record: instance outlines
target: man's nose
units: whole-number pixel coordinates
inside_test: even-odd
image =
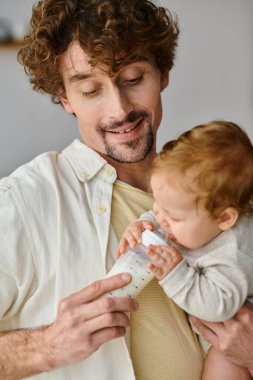
[[[105,106],[107,110],[107,113],[109,120],[115,120],[119,121],[124,120],[124,119],[129,112],[133,111],[133,106],[130,99],[129,98],[124,91],[120,89],[115,85],[113,86],[112,86],[108,92],[108,98]]]

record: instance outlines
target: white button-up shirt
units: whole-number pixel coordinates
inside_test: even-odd
[[[51,323],[55,318],[59,301],[63,298],[85,287],[92,282],[105,276],[107,271],[106,264],[108,255],[114,255],[118,242],[110,223],[110,215],[113,184],[116,178],[116,171],[102,157],[77,140],[76,140],[60,154],[53,152],[42,154],[29,163],[16,170],[11,176],[4,178],[0,181],[0,208],[1,212],[0,225],[0,330],[37,327]],[[100,349],[82,362],[57,369],[50,372],[29,377],[29,379],[64,380],[134,380],[135,378],[128,350],[124,338],[119,338],[103,345]]]

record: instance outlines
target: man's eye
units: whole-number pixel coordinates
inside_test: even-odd
[[[82,91],[82,96],[87,97],[91,97],[96,94],[97,94],[98,90],[96,89],[89,91],[84,92],[86,91]]]
[[[134,84],[138,83],[143,79],[143,75],[136,77],[126,80],[125,82],[129,84]]]

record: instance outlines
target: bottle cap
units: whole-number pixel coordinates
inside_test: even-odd
[[[151,244],[167,245],[167,244],[166,240],[162,239],[156,232],[148,230],[145,230],[142,234],[142,243],[146,246],[150,245]]]

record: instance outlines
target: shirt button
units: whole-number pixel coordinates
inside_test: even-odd
[[[106,210],[106,207],[104,205],[100,205],[98,208],[98,210],[99,214],[103,214]]]
[[[107,175],[110,176],[112,176],[113,172],[112,168],[108,167],[105,169]]]
[[[82,173],[83,178],[88,178],[89,176],[89,175],[88,171],[84,170]]]

